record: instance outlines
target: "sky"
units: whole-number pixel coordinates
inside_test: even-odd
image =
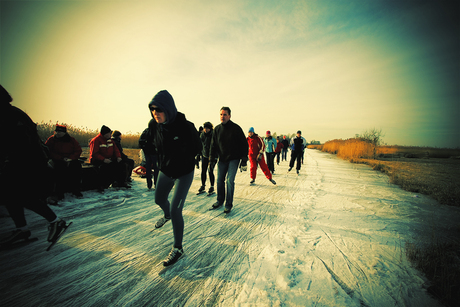
[[[157,92],[166,88],[174,98],[177,107],[197,128],[207,121],[218,125],[220,108],[225,105],[231,108],[233,121],[240,125],[245,133],[252,127],[262,136],[268,130],[279,135],[296,133],[299,129],[308,142],[351,138],[373,128],[383,131],[383,143],[392,145],[450,147],[460,147],[460,5],[459,1],[422,0],[418,1],[368,0],[335,1],[327,0],[252,1],[246,0],[219,1],[203,0],[164,1],[150,0],[102,0],[0,1],[0,82],[10,93],[14,100],[12,104],[26,111],[35,122],[56,122],[99,130],[103,124],[127,134],[142,132],[151,118],[147,105]]]

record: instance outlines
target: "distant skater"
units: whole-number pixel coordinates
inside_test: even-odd
[[[159,172],[158,165],[157,161],[158,161],[156,148],[153,142],[153,137],[151,133],[149,128],[146,128],[141,135],[139,141],[139,145],[144,155],[145,159],[146,177],[146,181],[148,189],[155,189]]]
[[[277,147],[276,141],[272,136],[270,131],[266,131],[266,136],[264,140],[265,144],[265,150],[267,161],[267,165],[272,174],[274,174],[275,170],[274,163],[276,145]]]
[[[279,137],[280,136],[277,136],[276,140],[277,144],[276,142],[275,154],[276,160],[277,165],[279,165],[280,161],[280,157],[282,150],[284,147],[284,146],[281,141]]]
[[[217,202],[212,205],[212,209],[216,209],[220,207],[225,203],[224,213],[229,213],[233,207],[233,200],[235,184],[234,181],[239,166],[242,172],[247,170],[248,150],[248,144],[244,133],[239,125],[230,120],[231,116],[231,111],[229,107],[222,107],[220,111],[220,119],[221,123],[215,127],[211,144],[210,157],[211,161],[218,158],[217,195]],[[224,191],[227,187],[227,193]]]
[[[301,162],[304,150],[307,144],[305,138],[301,136],[301,130],[297,131],[296,137],[292,138],[290,143],[291,147],[291,159],[289,164],[289,168],[288,172],[291,171],[294,166],[295,161],[296,163],[296,171],[298,175],[301,168],[301,166],[302,162]]]
[[[155,202],[162,209],[164,216],[157,221],[155,228],[161,228],[167,221],[171,220],[173,229],[174,239],[173,247],[168,257],[163,263],[164,266],[172,265],[180,259],[184,253],[182,245],[184,228],[184,221],[182,213],[187,194],[193,181],[195,165],[195,159],[201,149],[201,145],[198,133],[193,123],[187,120],[184,114],[177,111],[173,98],[168,91],[162,90],[155,95],[149,104],[149,108],[153,118],[149,123],[149,129],[153,136],[154,143],[158,156],[158,166],[160,171],[158,176],[155,193]],[[170,202],[168,199],[169,195],[174,186],[174,191]]]
[[[215,181],[214,168],[216,164],[216,160],[210,161],[210,150],[213,132],[213,125],[209,122],[205,122],[203,126],[203,130],[200,136],[200,139],[202,143],[201,162],[202,160],[201,177],[202,186],[199,189],[198,193],[202,193],[205,192],[206,186],[207,175],[209,175],[210,189],[209,187],[208,194],[210,195],[214,193],[214,187]]]
[[[253,184],[255,181],[257,172],[258,164],[266,177],[271,183],[276,184],[276,183],[272,178],[272,174],[268,168],[267,164],[265,162],[264,156],[265,144],[260,136],[254,132],[254,128],[252,126],[248,132],[247,140],[249,149],[248,154],[249,159],[250,163],[250,175],[251,179],[250,183]]]
[[[46,202],[45,186],[49,178],[47,178],[49,157],[38,135],[36,125],[25,112],[11,105],[12,99],[8,92],[0,84],[0,128],[3,134],[2,139],[3,146],[0,152],[1,158],[0,163],[0,189],[3,200],[10,216],[13,220],[16,228],[9,236],[0,239],[0,245],[7,245],[19,240],[25,240],[32,236],[25,218],[24,207],[45,218],[49,223],[48,241],[54,241],[66,226],[66,222],[57,216],[49,207]],[[29,174],[34,175],[31,183]]]
[[[287,140],[285,135],[284,134],[283,139],[281,142],[283,146],[282,151],[282,159],[280,160],[284,161],[287,161],[287,154],[289,146],[289,141]]]

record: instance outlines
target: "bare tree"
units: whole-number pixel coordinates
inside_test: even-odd
[[[363,132],[359,137],[360,139],[373,145],[374,160],[376,157],[376,147],[380,145],[383,141],[384,134],[381,129],[372,128]]]

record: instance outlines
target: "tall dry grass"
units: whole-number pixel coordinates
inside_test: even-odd
[[[370,159],[375,157],[376,153],[376,146],[370,143],[358,138],[359,139],[335,140],[329,141],[325,143],[322,147],[322,151],[334,154],[343,159],[349,160],[364,159]]]
[[[71,125],[63,123],[58,124],[67,126],[67,132],[79,142],[80,146],[85,147],[89,146],[90,140],[99,134],[99,129],[91,129],[87,127],[78,127]],[[140,133],[135,133],[127,132],[126,134],[120,131],[122,133],[121,138],[121,143],[124,148],[138,148],[138,142],[140,137]],[[46,141],[50,136],[54,134],[56,123],[54,123],[50,122],[43,122],[37,125],[38,134],[43,141]]]

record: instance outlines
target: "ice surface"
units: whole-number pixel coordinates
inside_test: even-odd
[[[148,191],[144,179],[135,176],[132,189],[109,189],[103,194],[93,191],[84,192],[84,199],[76,199],[69,195],[52,209],[61,217],[74,223],[51,251],[46,252],[47,222],[29,211],[26,215],[32,233],[40,240],[0,253],[0,288],[3,306],[337,306],[438,306],[437,302],[426,293],[426,279],[406,261],[404,246],[406,241],[418,242],[452,227],[460,218],[459,208],[441,206],[426,196],[409,193],[389,183],[386,176],[363,165],[352,164],[325,153],[307,149],[300,176],[288,171],[287,162],[280,162],[275,173],[276,186],[269,182],[259,169],[255,185],[250,185],[249,172],[237,173],[233,212],[226,216],[221,209],[208,211],[217,196],[195,195],[200,186],[200,170],[195,170],[195,177],[183,211],[185,220],[184,243],[185,258],[166,270],[161,263],[172,247],[172,226],[170,222],[158,230],[153,226],[163,214],[154,202],[154,191]],[[0,230],[3,234],[14,227],[11,219],[3,216]]]

